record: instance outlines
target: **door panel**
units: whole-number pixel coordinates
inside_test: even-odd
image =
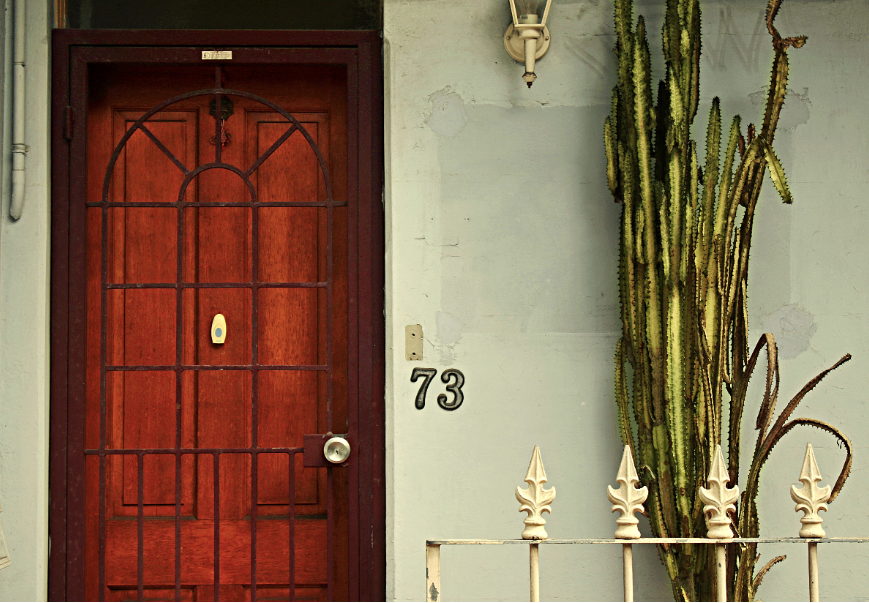
[[[261,373],[258,394],[258,441],[262,447],[277,447],[287,440],[294,442],[302,441],[303,434],[317,432],[317,416],[320,415],[318,377],[314,371],[266,371]],[[289,459],[287,455],[266,454],[260,456],[258,498],[259,505],[278,505],[276,509],[260,509],[261,514],[287,514],[289,501]],[[301,467],[301,460],[297,457],[294,462],[298,465],[295,470],[294,497],[295,505],[318,505],[318,473],[316,469]],[[285,402],[287,398],[299,401],[288,410]],[[307,513],[323,512],[323,508],[310,508]]]
[[[347,166],[346,75],[341,68],[231,66],[221,72],[225,88],[268,99],[299,120],[296,132],[288,118],[254,98],[231,94],[232,112],[218,132],[213,108],[224,105],[213,92],[183,98],[137,123],[151,108],[182,93],[214,88],[214,68],[98,68],[92,72],[88,130],[86,446],[85,580],[88,599],[125,600],[132,598],[198,600],[296,597],[302,600],[347,599],[348,524],[347,468],[304,468],[301,455],[304,433],[347,433]],[[226,343],[211,343],[212,318],[218,313],[226,317]]]
[[[142,130],[134,132],[122,150],[123,156],[117,164],[112,183],[115,199],[131,203],[140,202],[154,202],[173,203],[184,180],[183,174],[179,171],[168,157]],[[177,158],[188,165],[195,164],[197,115],[194,111],[181,112],[162,112],[147,122],[147,131]],[[116,109],[113,113],[112,129],[115,136],[115,143],[141,117],[142,111],[129,111]]]
[[[214,571],[214,521],[210,520],[183,521],[181,535],[184,552],[182,559],[182,584],[212,587]],[[265,585],[274,584],[286,586],[289,575],[289,537],[287,521],[261,521],[258,526],[258,582]],[[297,584],[326,584],[326,522],[297,522],[294,537],[295,559],[295,575]],[[245,585],[250,583],[250,523],[246,521],[221,521],[220,526],[220,559],[222,586]],[[150,585],[174,585],[174,557],[165,553],[174,549],[175,526],[173,521],[157,520],[146,522],[144,528],[144,583]],[[124,546],[125,542],[136,541],[136,523],[128,521],[108,522],[107,557],[113,561],[107,564],[106,582],[111,585],[135,585],[137,578],[137,552],[135,547]]]
[[[188,252],[185,256],[184,270],[185,280],[206,283],[231,282],[242,283],[251,281],[251,209],[244,207],[199,207],[185,209],[185,236],[189,238],[197,253],[195,255]],[[208,177],[211,172],[204,172],[199,178]]]

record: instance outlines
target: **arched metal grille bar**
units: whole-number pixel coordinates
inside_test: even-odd
[[[142,130],[175,165],[187,176],[189,172],[180,161],[144,126],[145,122],[159,112],[174,104],[191,98],[214,95],[216,100],[216,106],[220,107],[220,99],[224,96],[236,96],[249,99],[271,108],[289,121],[293,125],[287,131],[244,172],[240,172],[246,179],[296,130],[300,131],[315,154],[324,178],[328,203],[333,201],[331,180],[328,168],[319,147],[301,123],[291,114],[279,106],[265,98],[246,92],[219,87],[211,89],[204,89],[175,96],[155,106],[140,117],[125,133],[116,146],[107,167],[103,187],[102,202],[107,204],[110,183],[115,165],[127,141],[138,130]],[[239,169],[223,162],[220,157],[221,151],[219,143],[216,147],[216,161],[211,164],[235,171]],[[215,118],[217,122],[217,135],[219,140],[221,125],[219,119]]]
[[[347,202],[334,203],[330,174],[321,150],[302,124],[291,114],[267,99],[247,92],[223,88],[221,84],[221,67],[216,67],[216,88],[193,91],[170,98],[144,113],[124,134],[117,144],[106,168],[101,201],[86,206],[102,208],[101,257],[100,444],[98,450],[85,450],[85,454],[98,456],[99,462],[99,600],[105,600],[107,525],[106,494],[106,458],[133,455],[137,457],[137,600],[144,601],[144,455],[175,455],[175,599],[180,602],[182,594],[181,564],[182,457],[203,455],[212,457],[214,488],[214,599],[220,601],[220,454],[250,454],[251,600],[257,600],[257,547],[258,453],[287,454],[289,458],[289,585],[289,599],[295,599],[295,455],[304,452],[300,447],[262,448],[257,443],[257,402],[258,372],[262,370],[320,371],[326,374],[326,430],[332,431],[333,363],[333,209]],[[223,125],[218,113],[215,117],[215,161],[189,169],[144,124],[155,115],[179,101],[213,95],[218,108],[223,96],[235,96],[255,101],[275,111],[290,123],[289,128],[245,170],[222,161],[220,142]],[[174,448],[117,449],[106,447],[107,373],[118,371],[160,371],[176,372],[176,435]],[[251,371],[251,446],[246,448],[185,448],[182,444],[182,373],[186,371],[234,370]],[[260,366],[258,360],[257,296],[259,288],[321,288],[326,290],[326,364],[284,366],[272,365]],[[167,366],[109,366],[107,351],[108,291],[112,289],[161,289],[176,289],[176,364]],[[109,207],[165,207],[178,209],[176,283],[108,283],[108,239]],[[251,288],[251,339],[252,363],[244,365],[204,365],[183,363],[183,290],[204,288]],[[323,282],[273,283],[258,281],[258,206],[323,207],[327,213],[326,278]],[[251,281],[236,283],[207,283],[183,282],[184,207],[252,207]],[[109,202],[109,192],[114,168],[127,142],[140,129],[185,176],[176,202]],[[324,179],[326,194],[325,202],[261,203],[250,177],[296,130],[300,132],[314,152]],[[184,201],[187,187],[198,174],[211,169],[227,169],[243,179],[251,196],[250,202],[201,203]],[[331,468],[327,468],[327,600],[333,600],[333,477]]]
[[[189,185],[196,176],[205,171],[216,169],[223,169],[234,173],[240,176],[245,183],[251,195],[251,203],[258,203],[256,190],[247,173],[236,167],[229,164],[217,162],[201,165],[192,171],[188,172],[179,190],[178,205],[184,204],[184,195]]]

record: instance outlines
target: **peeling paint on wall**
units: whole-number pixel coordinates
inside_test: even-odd
[[[448,86],[436,92],[429,96],[431,107],[426,123],[433,132],[439,136],[452,139],[460,133],[468,122],[469,118],[464,106],[464,102],[461,96],[455,92]]]
[[[814,316],[795,304],[789,304],[770,314],[763,317],[763,331],[773,333],[777,344],[780,358],[789,359],[795,358],[804,352],[809,348],[812,337],[818,329],[814,321]]]
[[[806,124],[810,118],[811,102],[808,92],[807,86],[801,93],[788,89],[785,102],[787,107],[787,111],[782,111],[778,127],[780,131],[790,130],[801,124]],[[767,88],[763,88],[749,95],[752,104],[758,112],[762,111],[765,105],[767,96]]]
[[[455,317],[445,312],[437,312],[437,329],[439,342],[444,345],[449,345],[458,343],[462,339],[462,334],[461,330],[463,326],[462,321]]]
[[[445,365],[449,365],[455,361],[454,346],[460,342],[462,338],[462,329],[464,325],[462,321],[449,313],[442,312],[438,312],[436,319],[438,343],[438,347],[441,363]]]

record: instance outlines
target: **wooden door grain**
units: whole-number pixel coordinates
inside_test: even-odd
[[[215,87],[214,67],[101,67],[92,69],[87,124],[87,323],[85,448],[91,451],[85,469],[85,594],[90,600],[159,600],[348,599],[348,474],[345,468],[304,468],[301,453],[304,433],[348,432],[348,282],[347,81],[345,67],[232,65],[220,72],[223,87],[248,94],[222,96],[233,104],[221,138],[214,125],[215,94],[186,97],[153,114],[118,148],[132,126],[150,109],[175,96]],[[218,312],[226,318],[226,343],[211,343],[211,323]],[[304,129],[285,136],[292,125],[284,115],[253,97],[263,97],[292,115]]]

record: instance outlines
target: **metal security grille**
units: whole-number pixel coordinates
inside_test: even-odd
[[[175,456],[174,568],[175,600],[182,601],[182,458],[189,454],[195,459],[205,456],[212,458],[214,487],[213,582],[215,600],[220,600],[221,573],[220,542],[220,455],[233,454],[250,456],[250,598],[257,600],[257,535],[258,455],[263,454],[286,454],[289,459],[289,554],[287,559],[289,599],[295,599],[295,456],[304,452],[304,447],[261,447],[258,443],[258,384],[260,371],[316,371],[325,375],[326,431],[333,432],[333,270],[334,208],[347,206],[347,202],[334,202],[327,164],[315,141],[295,117],[269,100],[246,92],[223,88],[221,66],[216,66],[214,88],[194,91],[171,98],[147,111],[126,132],[117,145],[106,169],[101,201],[86,206],[101,209],[102,219],[101,237],[100,400],[99,449],[85,449],[86,456],[99,458],[99,599],[106,600],[107,493],[106,488],[107,458],[115,456],[135,457],[137,470],[137,600],[144,600],[145,457],[161,455]],[[285,118],[289,124],[287,130],[245,170],[222,161],[224,126],[219,110],[214,112],[214,160],[191,169],[170,151],[146,125],[149,119],[174,104],[195,97],[212,97],[215,107],[222,107],[225,97],[241,97],[257,102]],[[251,379],[250,447],[218,448],[183,447],[182,442],[182,376],[186,371],[249,370]],[[175,447],[167,448],[111,448],[107,446],[107,378],[110,373],[131,371],[175,371]],[[150,207],[175,208],[177,215],[177,275],[174,283],[109,283],[109,209],[117,207]],[[251,297],[251,356],[250,363],[227,365],[185,364],[183,350],[183,293],[185,289],[205,289],[210,288],[249,289]],[[312,288],[324,290],[326,298],[325,336],[325,364],[288,365],[260,364],[258,356],[258,293],[264,288]],[[176,306],[175,327],[176,345],[174,365],[113,365],[108,363],[108,291],[124,289],[174,289]],[[324,208],[326,215],[326,258],[325,279],[317,282],[261,282],[258,278],[258,210],[262,207],[305,207]],[[251,280],[247,282],[184,282],[184,209],[192,207],[234,207],[251,208]],[[130,202],[110,201],[110,184],[114,168],[127,142],[136,131],[142,131],[185,176],[175,202]],[[251,175],[292,135],[304,137],[316,156],[325,184],[325,200],[306,202],[260,202]],[[242,202],[202,202],[185,200],[185,193],[195,177],[208,170],[229,170],[244,180],[251,200]],[[326,488],[327,562],[328,600],[333,599],[333,469],[327,468]]]

